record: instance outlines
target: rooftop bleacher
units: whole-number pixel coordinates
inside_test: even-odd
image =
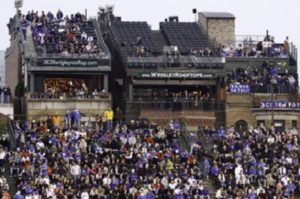
[[[165,36],[169,45],[178,47],[181,54],[189,54],[192,50],[196,50],[207,49],[205,48],[211,47],[208,40],[207,36],[203,32],[198,24],[194,22],[161,22],[160,24],[160,28]]]
[[[49,11],[46,16],[44,12],[40,13],[28,12],[28,14],[23,16],[21,21],[23,33],[25,35],[27,27],[30,26],[32,33],[33,41],[35,45],[36,52],[41,55],[42,54],[48,56],[58,55],[69,56],[75,55],[88,56],[97,56],[101,54],[102,50],[99,45],[96,34],[94,25],[92,20],[87,20],[85,15],[78,13],[68,16],[59,11],[56,15],[56,17]]]
[[[162,50],[161,49],[155,41],[152,35],[152,33],[151,29],[147,23],[145,22],[128,22],[112,21],[111,25],[111,29],[117,41],[122,47],[130,57],[133,53],[134,55],[135,47],[137,47],[137,41],[139,37],[140,39],[140,44],[138,45],[142,45],[145,49],[146,53],[158,53]]]

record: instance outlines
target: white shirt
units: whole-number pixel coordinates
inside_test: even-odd
[[[111,179],[107,177],[106,176],[103,180],[103,185],[110,185],[111,181]]]
[[[131,136],[128,141],[130,145],[132,145],[136,144],[137,140],[136,140],[135,136]]]
[[[284,176],[281,180],[281,181],[285,187],[286,186],[288,185],[289,178],[286,176]]]
[[[82,192],[81,195],[81,199],[89,199],[89,194],[85,191],[86,192]]]
[[[217,191],[215,197],[216,198],[222,198],[223,197],[222,194],[222,190],[220,189],[218,190]]]
[[[36,144],[36,148],[39,150],[43,148],[44,148],[44,143],[42,141],[38,141]]]
[[[170,189],[174,190],[176,188],[177,184],[175,181],[171,183],[168,184],[170,185],[168,185]]]
[[[238,178],[239,178],[242,172],[243,172],[243,168],[239,165],[235,168],[235,177]]]
[[[75,164],[76,165],[71,166],[71,171],[70,171],[73,176],[79,176],[81,173],[81,167],[79,165]]]
[[[3,151],[1,152],[0,153],[0,160],[1,160],[5,159],[6,153],[7,152]]]

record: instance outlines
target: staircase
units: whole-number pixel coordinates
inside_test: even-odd
[[[212,151],[213,147],[214,144],[212,140],[204,136],[203,132],[198,130],[199,131],[195,132],[198,136],[198,139],[201,140],[202,145],[203,149],[207,151],[209,154]],[[204,183],[205,186],[209,189],[210,197],[213,198],[214,198],[216,190],[216,188],[212,179],[208,178]],[[201,166],[200,168],[204,170],[204,166],[203,162],[201,162]]]
[[[184,149],[188,151],[190,151],[191,140],[193,139],[195,143],[198,140],[202,140],[201,141],[203,144],[204,149],[208,151],[211,151],[213,147],[213,143],[209,140],[200,135],[202,133],[196,132],[198,131],[189,132],[186,125],[185,126],[186,129],[182,128],[180,135],[180,146]],[[210,194],[210,198],[213,199],[215,195],[216,189],[214,185],[212,180],[209,178],[205,179],[203,179],[203,184],[206,189],[208,189]],[[203,171],[204,169],[203,159],[199,156],[197,156],[197,160],[199,168]],[[197,136],[190,137],[191,134],[193,134]],[[198,139],[197,140],[195,140],[194,139]]]
[[[10,166],[8,161],[7,159],[4,163],[4,171],[3,175],[6,179],[9,186],[9,192],[12,199],[17,190],[15,177],[10,174]],[[15,140],[11,138],[14,134],[13,132],[11,120],[7,117],[3,115],[1,115],[1,120],[3,123],[3,127],[5,127],[4,131],[8,132],[10,138],[7,146],[4,146],[8,148],[8,151],[14,151],[15,141]]]
[[[7,160],[4,165],[5,170],[4,175],[4,176],[7,180],[7,182],[9,186],[9,192],[12,199],[13,197],[17,191],[15,176],[14,178],[10,173],[10,166]]]
[[[152,37],[155,42],[158,46],[156,46],[162,49],[164,45],[165,46],[168,46],[168,44],[165,38],[164,37],[164,36],[161,31],[157,30],[158,31],[152,31]]]

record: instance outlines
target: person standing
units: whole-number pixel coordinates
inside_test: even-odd
[[[53,130],[53,119],[51,118],[54,118],[50,115],[49,114],[46,120],[47,129],[51,131]]]
[[[107,130],[112,131],[113,129],[113,121],[114,113],[111,109],[110,106],[104,113],[105,119],[106,117],[107,126]]]
[[[10,97],[11,93],[10,88],[6,85],[5,85],[2,90],[4,98],[4,103],[10,103]]]
[[[60,116],[56,113],[53,117],[53,119],[52,117],[54,129],[58,129],[60,126],[61,120]]]
[[[74,126],[79,127],[80,127],[81,116],[84,116],[84,114],[83,114],[77,109],[75,109],[72,114],[74,122]]]
[[[103,112],[100,117],[101,121],[100,132],[106,132],[107,130],[107,120],[104,112]]]
[[[65,128],[70,129],[71,127],[71,113],[68,111],[67,111],[64,117],[65,127]]]
[[[115,114],[115,118],[116,124],[118,124],[121,129],[122,125],[123,113],[119,107],[117,107],[116,110]]]

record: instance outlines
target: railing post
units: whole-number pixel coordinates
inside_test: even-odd
[[[16,142],[15,138],[15,134],[13,126],[12,126],[10,117],[9,116],[11,115],[7,115],[7,127],[9,135],[10,148],[9,146],[10,151],[14,151],[15,149]]]

